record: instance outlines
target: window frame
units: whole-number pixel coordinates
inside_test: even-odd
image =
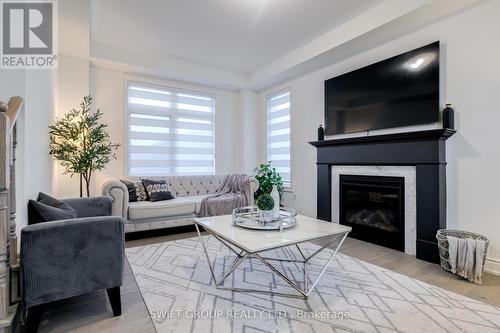
[[[268,104],[270,99],[281,94],[288,93],[289,97],[289,110],[288,114],[290,119],[289,120],[289,131],[290,129],[289,138],[289,153],[290,157],[289,161],[290,175],[290,181],[283,183],[285,192],[293,191],[293,180],[292,161],[293,157],[292,148],[292,95],[290,87],[284,87],[273,91],[266,94],[264,103],[265,107],[265,115],[266,123],[265,121],[266,141],[266,148],[265,146],[266,154],[266,161],[270,161],[269,146],[269,133],[268,128],[270,119],[269,116]]]
[[[124,81],[124,104],[125,110],[124,133],[126,133],[126,138],[123,139],[126,153],[126,158],[124,158],[124,166],[127,176],[132,177],[156,177],[156,175],[152,176],[148,175],[132,175],[130,172],[130,156],[131,152],[130,137],[130,120],[129,97],[129,89],[130,85],[136,84],[140,86],[144,86],[153,89],[170,91],[174,91],[177,93],[183,93],[197,95],[203,97],[211,98],[213,101],[213,109],[211,118],[213,131],[212,140],[213,151],[212,158],[212,173],[207,173],[203,175],[216,175],[216,149],[215,145],[216,139],[216,122],[215,124],[217,108],[217,94],[213,92],[181,87],[185,85],[181,83],[162,82],[161,80],[149,80],[145,78],[131,77],[133,78],[127,77]],[[182,176],[174,173],[161,176]]]

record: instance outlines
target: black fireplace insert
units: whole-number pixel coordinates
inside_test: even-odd
[[[404,228],[405,224],[404,215],[404,177],[371,176],[355,175],[340,175],[340,215],[340,224],[346,225],[352,227],[351,237],[370,242],[390,248],[402,251],[405,251],[405,233]]]

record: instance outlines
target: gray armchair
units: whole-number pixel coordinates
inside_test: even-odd
[[[106,290],[115,316],[121,315],[120,287],[122,283],[124,256],[124,221],[122,217],[111,216],[112,202],[111,197],[93,197],[62,200],[77,211],[77,218],[50,222],[45,222],[29,225],[21,230],[21,280],[23,305],[27,312],[26,331],[37,331],[43,311],[43,304],[100,290]]]

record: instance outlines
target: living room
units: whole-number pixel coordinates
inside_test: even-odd
[[[293,331],[500,332],[500,231],[497,208],[498,141],[494,138],[499,117],[494,113],[496,93],[500,90],[498,0],[336,0],[146,1],[118,0],[2,1],[2,57],[0,73],[1,128],[0,198],[4,203],[0,220],[0,326],[3,331],[77,332]],[[93,166],[82,169],[75,159],[88,156],[88,141],[78,141],[94,129],[102,150],[94,150]],[[77,117],[98,115],[94,128],[70,116],[73,109]],[[94,229],[100,222],[107,231]]]

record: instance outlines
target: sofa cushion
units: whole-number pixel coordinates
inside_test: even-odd
[[[142,220],[160,218],[166,218],[174,216],[194,214],[196,209],[196,200],[190,197],[179,197],[170,200],[153,202],[147,201],[129,203],[128,214],[128,219],[132,221],[137,220]]]
[[[153,202],[158,201],[166,200],[170,200],[174,199],[174,197],[169,190],[167,183],[163,180],[159,180],[143,179],[142,181],[147,193],[149,200]]]
[[[72,208],[76,210],[77,216],[79,218],[87,217],[108,216],[112,216],[112,197],[108,196],[97,196],[93,197],[69,198],[61,200]]]
[[[195,204],[195,213],[198,214],[200,210],[201,206],[201,201],[206,197],[210,195],[197,195],[193,196],[185,197],[185,199],[189,200]]]
[[[132,202],[143,201],[147,200],[147,194],[143,184],[141,180],[130,181],[125,179],[120,179],[120,180],[127,188],[129,196],[129,202]]]

